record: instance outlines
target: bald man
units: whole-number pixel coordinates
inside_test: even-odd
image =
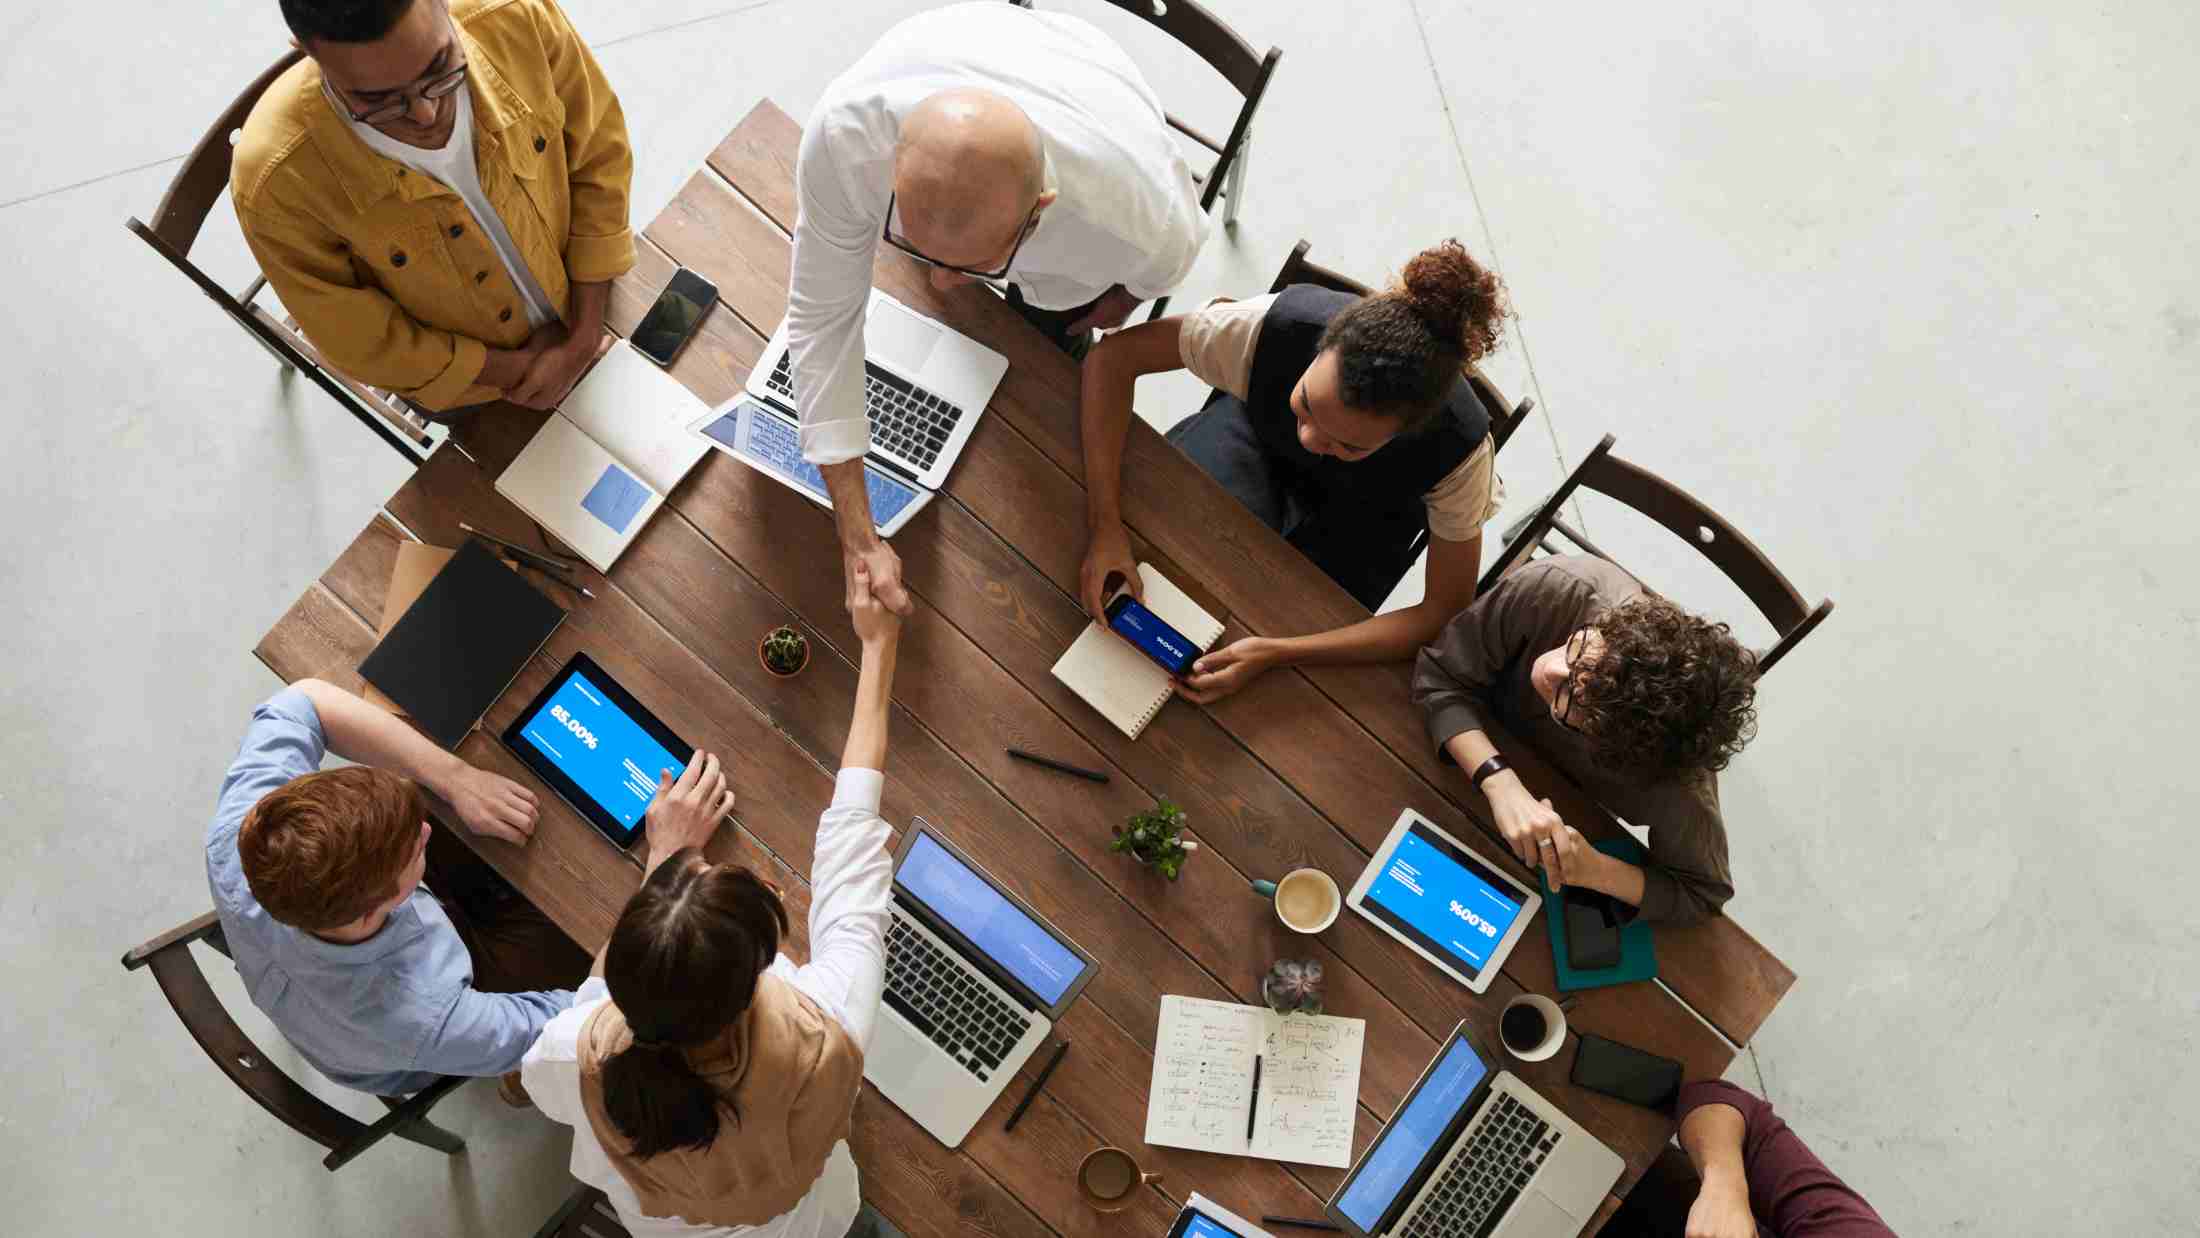
[[[848,580],[862,560],[880,600],[902,614],[909,610],[897,556],[875,533],[862,471],[870,436],[864,401],[864,322],[874,260],[881,240],[926,265],[935,287],[945,290],[983,278],[1007,283],[1012,303],[1071,349],[1096,329],[1119,325],[1137,304],[1170,291],[1188,272],[1209,232],[1192,175],[1170,136],[1160,102],[1121,49],[1084,21],[989,0],[920,13],[896,26],[826,90],[804,133],[797,172],[799,209],[787,319],[804,456],[822,470],[832,498]]]

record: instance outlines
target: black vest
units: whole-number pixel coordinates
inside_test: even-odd
[[[1330,319],[1360,298],[1312,285],[1294,285],[1280,293],[1264,317],[1252,361],[1245,409],[1253,431],[1300,517],[1286,533],[1286,537],[1371,610],[1378,606],[1412,563],[1427,529],[1424,496],[1470,456],[1488,434],[1488,414],[1463,375],[1453,384],[1443,412],[1417,431],[1397,436],[1369,457],[1349,462],[1308,452],[1299,442],[1290,396],[1319,353],[1319,340]]]

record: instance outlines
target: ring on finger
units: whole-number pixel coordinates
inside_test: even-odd
[[[1539,841],[1539,847],[1544,848],[1555,848],[1555,842],[1549,838],[1544,838]]]

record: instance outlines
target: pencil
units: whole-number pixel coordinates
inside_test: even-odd
[[[1006,752],[1008,756],[1098,783],[1106,784],[1110,781],[1109,775],[1104,772],[1085,769],[1015,748],[1007,748]]]
[[[1063,1039],[1005,1123],[1004,1132],[1012,1130],[1036,1097],[1069,1049],[1070,1042]]]

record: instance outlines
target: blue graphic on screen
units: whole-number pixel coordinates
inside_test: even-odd
[[[1181,674],[1198,653],[1192,643],[1135,600],[1127,597],[1110,606],[1110,627],[1174,674]]]
[[[1463,1038],[1457,1038],[1437,1062],[1424,1082],[1365,1156],[1359,1170],[1337,1202],[1338,1211],[1365,1232],[1371,1232],[1485,1076],[1488,1068]]]
[[[796,431],[777,418],[751,405],[750,430],[746,444],[739,441],[739,412],[731,412],[703,426],[701,433],[731,449],[739,449],[770,464],[781,475],[829,503],[829,494],[819,469],[802,457]],[[920,496],[919,491],[867,465],[864,473],[874,524],[882,526]]]
[[[624,826],[632,827],[643,815],[657,788],[659,770],[670,768],[678,772],[685,764],[634,722],[582,674],[575,671],[527,725],[523,733],[528,742],[551,759],[565,776]]]
[[[1056,1003],[1084,968],[1085,962],[928,835],[919,833],[897,875],[898,884],[1049,1005]]]
[[[1416,828],[1408,828],[1383,871],[1371,885],[1364,899],[1395,926],[1406,929],[1425,946],[1433,947],[1463,962],[1470,974],[1479,972],[1505,937],[1523,905],[1452,856]]]
[[[1188,1224],[1182,1232],[1181,1238],[1241,1238],[1233,1231],[1228,1229],[1201,1213],[1194,1212],[1190,1215]]]

